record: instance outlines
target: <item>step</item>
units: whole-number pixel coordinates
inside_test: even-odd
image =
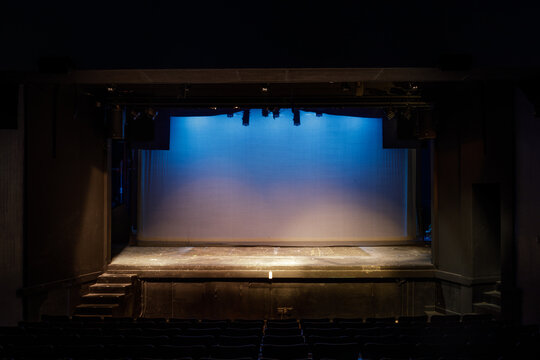
[[[130,283],[98,283],[90,285],[89,289],[90,293],[118,293],[127,294],[132,286],[132,284]]]
[[[485,302],[481,302],[477,303],[473,303],[473,309],[474,309],[476,313],[487,313],[491,314],[496,315],[500,314],[501,310],[501,306],[496,304]]]
[[[128,283],[133,284],[137,278],[137,274],[124,274],[108,273],[104,273],[97,278],[97,283]]]
[[[121,293],[90,293],[82,296],[81,302],[85,304],[120,304],[123,299],[125,298],[125,294]]]
[[[112,316],[120,308],[118,304],[81,304],[76,306],[75,315],[84,315],[105,316]]]
[[[490,303],[501,306],[501,295],[500,291],[494,290],[490,290],[492,291],[487,291],[483,293],[485,302]]]

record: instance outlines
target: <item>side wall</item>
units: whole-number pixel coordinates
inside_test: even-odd
[[[473,312],[472,304],[481,300],[482,292],[499,280],[512,273],[513,219],[513,88],[507,84],[479,83],[444,84],[438,87],[435,93],[439,126],[436,144],[436,181],[438,208],[435,233],[434,262],[440,272],[442,283],[438,307],[460,313]],[[512,286],[510,279],[502,284]]]
[[[515,187],[516,195],[516,205],[515,226],[517,262],[517,286],[521,291],[522,299],[522,322],[527,323],[540,323],[540,317],[540,217],[540,119],[534,116],[534,107],[519,89],[515,96],[516,126],[516,183]]]
[[[26,118],[27,140],[27,207],[25,257],[25,288],[23,292],[27,307],[26,319],[37,320],[41,314],[69,314],[74,306],[73,300],[78,299],[79,285],[94,278],[104,269],[106,253],[106,219],[105,215],[106,163],[104,120],[101,110],[92,96],[84,94],[74,86],[41,84],[29,86],[27,91]]]
[[[23,88],[19,89],[19,104],[10,104],[18,107],[17,129],[0,129],[0,284],[2,284],[2,296],[0,296],[0,326],[15,325],[22,319],[22,301],[17,295],[17,291],[22,287],[23,277],[23,206],[24,148],[24,105],[22,100]]]

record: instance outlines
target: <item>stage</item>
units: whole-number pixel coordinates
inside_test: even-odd
[[[431,249],[428,245],[413,246],[279,247],[262,246],[182,247],[156,247],[128,246],[111,261],[106,273],[112,276],[129,276],[137,279],[137,287],[135,308],[139,308],[141,317],[232,319],[237,318],[265,318],[270,319],[290,317],[299,318],[422,315],[435,306],[437,290],[434,267],[431,261]]]
[[[431,262],[431,248],[424,246],[384,246],[282,247],[257,246],[181,247],[154,247],[128,246],[114,258],[107,271],[136,273],[139,277],[216,278],[241,278],[268,279],[271,270],[273,280],[292,278],[349,278],[382,277],[431,277],[434,268]]]

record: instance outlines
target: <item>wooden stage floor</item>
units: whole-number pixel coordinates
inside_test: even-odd
[[[431,259],[431,248],[427,246],[348,246],[326,247],[282,247],[260,246],[210,247],[164,247],[128,246],[114,258],[108,268],[110,272],[133,273],[141,277],[162,278],[243,278],[268,279],[271,270],[273,279],[302,278],[356,278],[417,277],[432,278],[434,270]]]

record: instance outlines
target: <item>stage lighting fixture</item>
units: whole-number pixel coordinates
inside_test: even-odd
[[[316,117],[322,117],[323,113],[321,111],[317,111],[316,113]]]
[[[249,126],[249,121],[250,111],[249,109],[245,109],[243,113],[242,120],[242,125],[245,126]]]
[[[393,109],[387,109],[386,112],[386,117],[388,120],[392,120],[396,115],[396,114]]]
[[[263,108],[262,111],[262,115],[263,117],[267,117],[269,116],[269,112],[268,108]]]
[[[227,116],[228,118],[232,118],[234,115],[235,114],[231,111],[232,112],[227,112]]]
[[[295,109],[293,109],[293,120],[294,126],[299,126],[300,124],[300,117],[299,110]]]
[[[280,109],[278,108],[274,108],[272,111],[273,115],[273,119],[275,119],[279,117],[280,115]]]
[[[153,121],[157,117],[158,113],[155,109],[149,107],[145,109],[145,116],[149,119]]]

